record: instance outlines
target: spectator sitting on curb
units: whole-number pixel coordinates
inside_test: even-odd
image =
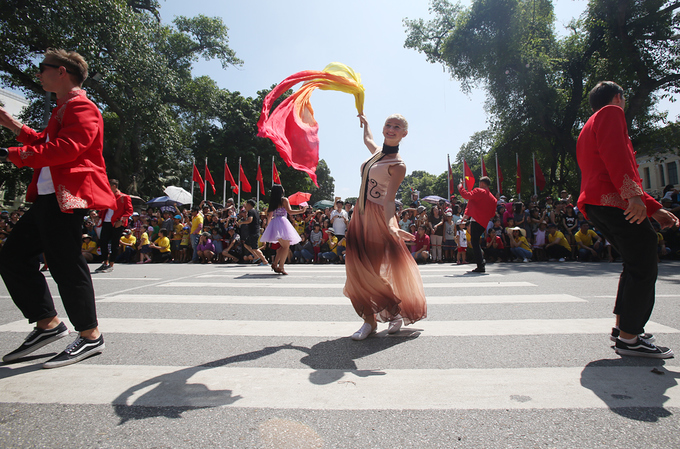
[[[430,238],[426,233],[426,225],[419,225],[417,233],[415,237],[415,241],[412,254],[417,263],[425,263],[429,260]]]
[[[211,263],[215,253],[215,248],[210,237],[210,233],[206,232],[202,232],[200,236],[199,241],[196,248],[199,259],[203,264],[207,263]]]
[[[531,248],[526,238],[526,230],[519,227],[515,227],[511,228],[506,228],[506,232],[510,233],[510,252],[516,257],[515,261],[522,261],[526,263],[529,262],[532,257],[532,253]]]
[[[225,261],[232,261],[238,263],[242,254],[240,243],[240,237],[233,226],[229,226],[227,229],[227,233],[224,239],[222,255]]]
[[[313,260],[314,256],[314,249],[311,243],[307,237],[305,233],[300,235],[302,241],[295,245],[294,244],[293,254],[298,263],[309,263]]]
[[[140,259],[137,263],[139,264],[151,262],[152,261],[151,256],[151,249],[149,246],[150,242],[149,241],[149,234],[153,232],[153,227],[149,226],[146,231],[142,232],[140,241],[139,246],[139,251]]]
[[[164,227],[159,230],[159,237],[152,243],[148,246],[152,249],[152,260],[157,263],[162,263],[171,261],[171,256],[170,241],[167,236],[168,232]]]
[[[548,230],[548,243],[546,243],[545,248],[546,254],[550,261],[554,261],[558,260],[563,263],[567,258],[571,256],[571,248],[563,233],[557,229],[557,226],[553,223],[549,223],[547,228]]]
[[[599,261],[601,256],[602,249],[602,240],[595,231],[589,229],[589,223],[585,221],[580,224],[580,230],[573,236],[578,246],[579,261]]]
[[[329,251],[324,252],[320,254],[321,260],[326,260],[330,262],[334,262],[338,259],[337,250],[338,243],[338,239],[335,235],[335,232],[333,228],[327,228],[328,238],[327,243]]]
[[[503,261],[504,257],[505,249],[504,245],[500,237],[496,234],[496,230],[492,228],[487,232],[485,256],[487,260],[487,263],[490,263]]]
[[[120,244],[122,250],[119,255],[116,262],[123,263],[130,263],[133,259],[136,252],[135,248],[136,246],[136,238],[132,233],[130,229],[125,229],[120,239]]]
[[[88,263],[93,262],[95,256],[97,256],[97,245],[89,234],[83,234],[82,239],[83,239],[82,248],[81,250],[84,257]]]

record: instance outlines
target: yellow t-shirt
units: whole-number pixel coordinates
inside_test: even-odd
[[[187,246],[191,245],[190,244],[190,235],[188,231],[189,230],[185,231],[183,229],[182,233],[180,245]]]
[[[191,230],[191,234],[194,234],[198,232],[198,230],[202,229],[203,221],[203,216],[199,213],[192,219]]]
[[[559,243],[562,246],[570,251],[571,251],[571,247],[561,231],[556,231],[553,235],[549,233],[548,236],[549,243],[551,243],[555,240],[559,238],[561,239]]]
[[[89,241],[91,242],[87,243],[83,242],[81,247],[82,251],[86,251],[91,253],[94,255],[98,254],[97,253],[97,243],[91,240]]]
[[[140,237],[140,245],[142,246],[147,245],[149,244],[149,240],[148,233],[144,231]]]
[[[523,249],[527,250],[530,252],[532,252],[531,246],[529,244],[525,236],[520,235],[520,237],[519,238],[515,238],[515,242],[519,243],[519,247]]]
[[[305,224],[304,221],[300,220],[295,220],[294,223],[294,227],[298,234],[300,234],[304,233],[305,228]]]
[[[136,237],[132,234],[128,235],[130,236],[124,236],[126,235],[121,236],[120,241],[124,243],[134,245],[136,242]]]
[[[174,232],[172,238],[172,240],[181,240],[182,238],[183,228],[183,224],[181,223],[177,223],[179,224],[174,225]]]
[[[580,230],[574,235],[576,241],[581,243],[584,245],[589,247],[593,245],[593,239],[597,239],[597,235],[593,230],[589,229],[588,229],[587,233],[583,234]]]
[[[165,253],[170,252],[170,240],[166,237],[159,237],[155,242],[154,240],[154,244],[161,247],[160,251],[161,253]]]

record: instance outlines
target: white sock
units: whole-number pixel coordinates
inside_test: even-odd
[[[636,343],[638,339],[637,336],[631,339],[625,339],[620,336],[619,335],[618,339],[627,344],[632,344]]]

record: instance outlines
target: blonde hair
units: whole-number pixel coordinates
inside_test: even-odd
[[[55,61],[64,66],[77,84],[81,86],[88,76],[88,65],[84,58],[81,55],[74,51],[67,51],[63,49],[48,48],[43,55]]]
[[[401,122],[405,130],[408,130],[408,123],[404,116],[400,114],[393,114],[389,116],[388,116],[385,121],[386,122],[391,119],[393,119],[397,120]]]

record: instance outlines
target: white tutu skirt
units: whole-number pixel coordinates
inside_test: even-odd
[[[273,218],[267,226],[263,234],[260,239],[261,242],[268,242],[275,243],[280,239],[289,241],[290,245],[294,245],[300,242],[301,240],[300,236],[287,218],[288,217],[282,217],[274,216]]]

